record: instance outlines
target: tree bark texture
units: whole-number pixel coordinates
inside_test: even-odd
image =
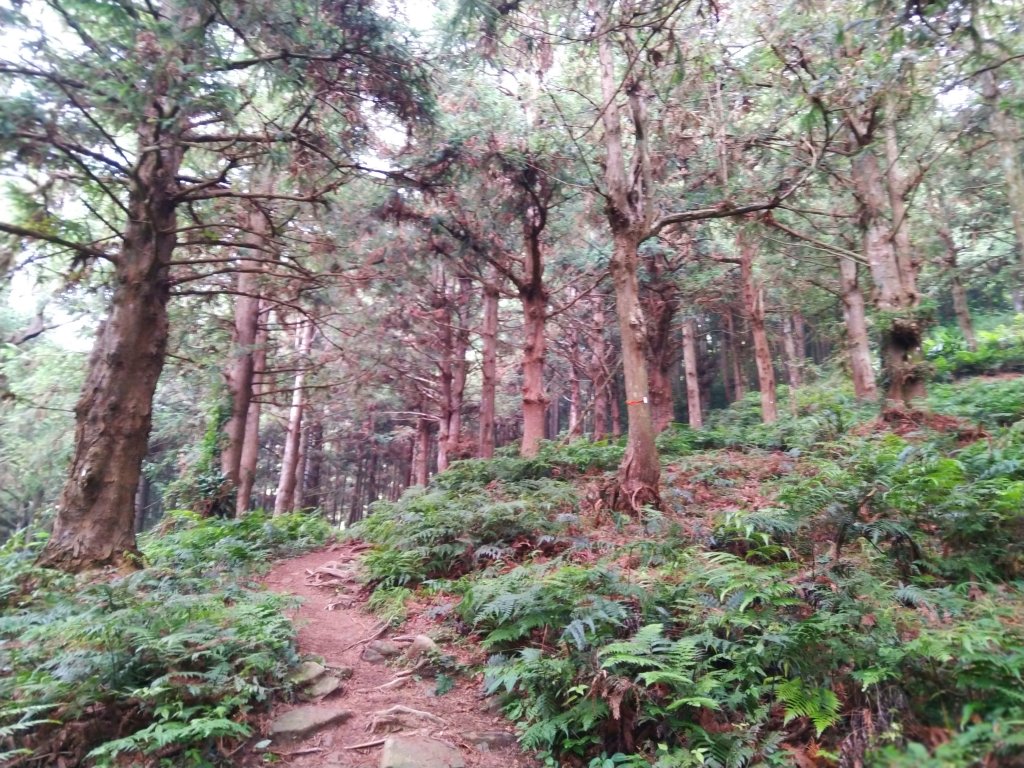
[[[691,318],[687,318],[682,324],[684,374],[687,396],[688,424],[695,429],[701,429],[703,425],[703,420],[696,340],[697,331],[695,321]]]
[[[544,226],[544,212],[533,208],[528,211],[524,221],[525,261],[525,278],[518,291],[523,313],[522,381],[523,431],[520,454],[525,457],[536,456],[545,433],[545,417],[549,400],[544,390],[544,368],[546,348],[546,319],[548,297],[543,280],[543,257],[540,234]]]
[[[959,327],[964,338],[967,349],[971,351],[977,351],[977,343],[974,331],[972,318],[968,304],[966,290],[961,279],[958,264],[958,249],[951,231],[944,217],[937,217],[936,231],[944,246],[943,265],[950,282],[950,290],[954,312]]]
[[[606,320],[601,299],[597,298],[594,303],[591,328],[588,337],[591,354],[588,366],[588,374],[592,384],[592,399],[593,421],[592,439],[596,441],[603,440],[607,436],[608,392],[609,377],[606,345],[604,330]]]
[[[740,230],[738,238],[738,248],[740,257],[741,283],[746,315],[753,339],[761,405],[762,421],[766,424],[775,423],[778,418],[776,384],[770,348],[765,324],[764,295],[763,285],[753,270],[756,253],[756,244],[751,235]]]
[[[176,242],[177,219],[174,196],[183,150],[164,134],[156,102],[165,88],[156,88],[151,118],[139,130],[139,146],[150,148],[139,155],[128,199],[128,221],[115,266],[110,311],[98,331],[76,410],[75,446],[68,477],[61,493],[52,534],[39,559],[39,564],[73,572],[99,567],[132,565],[137,562],[133,502],[151,427],[152,400],[165,357],[168,334],[169,265]]]
[[[996,71],[991,70],[982,74],[982,92],[986,102],[992,109],[989,120],[989,126],[995,140],[1004,173],[1008,203],[1016,239],[1019,262],[1018,275],[1018,284],[1024,284],[1024,169],[1021,158],[1021,148],[1024,137],[1020,123],[1001,101],[1001,95]],[[1024,311],[1024,300],[1014,308],[1018,311]]]
[[[661,432],[673,421],[674,411],[671,371],[676,358],[672,340],[675,316],[679,306],[678,287],[664,275],[658,256],[652,256],[646,260],[647,281],[641,288],[642,303],[647,331],[646,347],[648,352],[648,369],[651,415],[655,432]]]

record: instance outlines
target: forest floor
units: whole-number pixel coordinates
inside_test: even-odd
[[[276,706],[261,725],[266,734],[276,718],[294,709],[308,707],[328,713],[345,708],[352,716],[301,739],[273,744],[264,752],[254,749],[238,762],[246,766],[266,765],[268,752],[276,764],[304,768],[367,768],[371,766],[404,765],[400,760],[384,763],[383,741],[391,735],[410,736],[421,741],[411,743],[415,749],[432,740],[455,748],[467,768],[532,768],[538,764],[521,752],[508,721],[488,708],[479,677],[454,674],[438,677],[426,668],[402,678],[401,673],[417,666],[406,658],[410,639],[418,635],[437,636],[437,624],[422,614],[410,616],[400,629],[393,630],[364,609],[366,594],[359,591],[357,572],[361,546],[356,542],[343,542],[276,564],[263,580],[271,591],[302,598],[291,617],[298,631],[298,650],[304,657],[318,659],[330,670],[352,671],[340,690],[312,704],[283,703]],[[439,641],[439,655],[455,668],[480,662],[473,650]],[[318,568],[336,573],[352,573],[348,580],[331,577],[318,585]],[[388,652],[391,645],[401,649],[403,653],[382,659],[375,648]],[[386,687],[397,678],[406,681],[394,687]],[[354,749],[357,744],[373,745]]]

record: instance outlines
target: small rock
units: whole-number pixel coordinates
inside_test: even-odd
[[[397,644],[389,640],[375,640],[367,644],[367,650],[372,650],[384,657],[396,657],[402,654],[402,648]]]
[[[354,672],[353,667],[328,665],[328,670],[337,678],[343,681],[348,680],[353,676]]]
[[[463,738],[468,742],[482,751],[498,750],[513,746],[518,743],[515,734],[504,731],[484,731],[482,732],[469,732],[465,734]]]
[[[326,667],[314,661],[307,661],[302,663],[292,672],[287,676],[287,680],[295,685],[300,686],[313,682],[323,676],[327,671]]]
[[[295,708],[278,717],[271,723],[268,735],[274,737],[286,740],[295,740],[300,739],[334,723],[342,722],[350,718],[353,714],[350,710],[338,708],[325,709],[322,705],[312,705]]]
[[[493,714],[499,714],[503,712],[503,703],[501,697],[497,695],[492,695],[484,698],[482,706],[484,711]]]
[[[406,650],[405,654],[408,659],[413,660],[417,659],[424,655],[431,655],[439,653],[439,649],[434,640],[425,635],[416,635]]]
[[[307,700],[319,700],[337,692],[343,688],[342,681],[332,675],[324,675],[311,685],[304,687],[300,694],[300,698]]]
[[[465,768],[465,762],[460,752],[455,748],[443,742],[426,737],[396,737],[389,737],[384,743],[379,768]]]
[[[365,648],[361,655],[362,660],[374,664],[381,664],[387,661],[386,657],[371,648]]]

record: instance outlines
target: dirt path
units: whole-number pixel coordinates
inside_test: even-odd
[[[322,657],[329,668],[350,668],[353,676],[344,683],[344,688],[313,705],[324,711],[342,708],[352,711],[350,719],[327,727],[300,741],[273,744],[270,749],[282,757],[276,764],[300,768],[375,768],[381,765],[381,745],[351,751],[344,747],[385,739],[389,734],[382,726],[373,732],[374,715],[397,705],[429,714],[440,720],[406,715],[400,718],[416,730],[418,738],[433,738],[456,748],[467,768],[534,768],[539,763],[523,754],[512,742],[513,728],[502,716],[488,712],[479,680],[463,675],[453,676],[455,688],[440,696],[435,694],[436,680],[416,674],[400,688],[376,690],[415,664],[400,656],[374,662],[364,658],[365,643],[348,647],[373,635],[382,624],[357,601],[328,608],[346,595],[336,587],[310,586],[308,573],[326,565],[343,571],[357,568],[359,551],[352,543],[344,543],[276,564],[263,581],[273,591],[297,596],[304,600],[292,617],[297,627],[299,653]],[[416,634],[437,635],[438,625],[416,616],[396,632],[401,636]],[[262,725],[266,734],[273,719],[301,705],[297,703],[277,705]],[[441,643],[440,652],[453,655],[464,664],[473,651]],[[241,764],[248,766],[266,765],[259,752],[252,752]],[[491,744],[481,746],[480,734],[487,734]],[[379,638],[384,641],[397,633],[391,630]],[[397,643],[404,651],[409,643]],[[350,584],[349,589],[354,592],[358,585]]]

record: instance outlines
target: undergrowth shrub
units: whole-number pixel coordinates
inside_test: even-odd
[[[578,504],[575,492],[569,484],[549,479],[532,479],[501,483],[492,480],[490,489],[472,485],[462,474],[470,462],[461,462],[454,469],[455,481],[443,474],[428,488],[411,488],[396,502],[378,502],[372,506],[371,514],[352,529],[353,534],[378,546],[366,555],[363,562],[368,581],[383,588],[418,584],[426,579],[458,575],[485,563],[516,559],[538,548],[558,546],[556,535],[574,515]]]
[[[190,513],[176,513],[159,534],[151,533],[140,541],[149,567],[125,576],[70,577],[32,567],[45,539],[9,542],[0,552],[0,595],[5,595],[0,622],[0,730],[11,766],[36,764],[48,754],[60,753],[72,764],[155,764],[163,759],[176,766],[228,765],[228,742],[250,735],[249,713],[266,703],[295,659],[292,627],[282,613],[287,601],[279,596],[244,587],[243,573],[276,557],[324,542],[330,530],[323,520],[300,514],[270,517],[259,512],[237,521],[197,518]]]
[[[926,357],[933,367],[937,378],[945,380],[967,376],[989,375],[1007,372],[1024,372],[1024,313],[989,330],[981,329],[975,331],[977,349],[973,351],[966,348],[965,341],[957,328],[940,327],[932,330],[923,346]]]

